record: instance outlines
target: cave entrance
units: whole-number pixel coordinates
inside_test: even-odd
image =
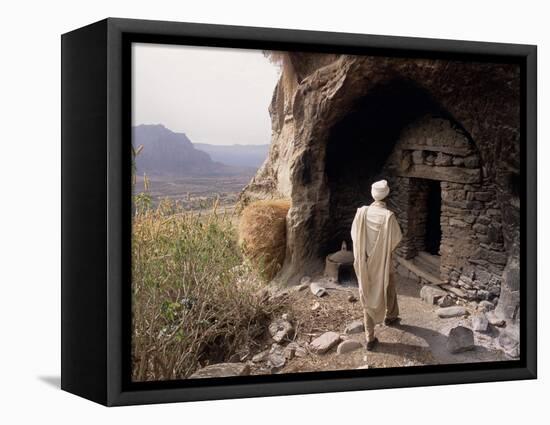
[[[403,129],[426,114],[441,116],[445,113],[435,102],[427,91],[410,81],[395,79],[382,84],[370,90],[369,94],[357,100],[347,114],[331,128],[326,147],[325,164],[325,175],[330,197],[319,240],[319,257],[321,258],[340,249],[344,240],[351,249],[350,227],[358,207],[374,202],[371,196],[371,184],[376,180],[389,179],[392,193],[389,200],[389,208],[394,208],[392,201],[402,185],[391,182],[391,171],[383,169],[393,152]],[[434,231],[431,242],[430,247],[435,246],[437,237]]]
[[[426,216],[424,245],[425,251],[431,255],[440,255],[441,233],[441,186],[439,181],[428,181],[427,188]]]

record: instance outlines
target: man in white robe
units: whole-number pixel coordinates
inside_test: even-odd
[[[372,350],[378,341],[374,334],[375,324],[383,322],[388,325],[398,320],[399,310],[392,266],[392,253],[402,238],[402,233],[394,213],[387,209],[384,199],[389,193],[389,187],[385,179],[372,184],[371,191],[374,201],[371,205],[358,208],[352,224],[351,235],[353,243],[354,267],[359,283],[359,293],[364,312],[365,331],[367,342],[367,350]]]

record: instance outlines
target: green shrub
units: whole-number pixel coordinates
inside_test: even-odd
[[[132,373],[133,381],[180,379],[189,376],[203,363],[224,361],[239,348],[250,343],[264,331],[265,324],[272,312],[271,308],[259,294],[261,283],[244,264],[236,239],[236,234],[229,218],[215,213],[202,214],[181,212],[174,204],[162,202],[157,209],[137,209],[133,219],[132,248]]]

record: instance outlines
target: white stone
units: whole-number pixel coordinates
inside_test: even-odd
[[[448,292],[436,286],[426,285],[422,287],[420,292],[420,296],[422,300],[431,305],[436,304],[438,300],[446,296]]]
[[[344,331],[345,334],[355,334],[360,333],[365,331],[364,326],[364,324],[362,320],[357,320],[352,322],[347,325]]]
[[[363,346],[360,341],[349,339],[340,343],[337,348],[337,354],[342,354],[350,352],[358,349],[363,347]]]
[[[318,297],[322,297],[323,296],[327,293],[326,288],[317,282],[312,282],[310,285],[310,289],[313,294]]]
[[[486,332],[488,328],[489,323],[487,318],[486,318],[485,314],[481,313],[476,315],[472,317],[472,327],[474,331],[481,332]]]
[[[505,324],[505,320],[499,317],[498,318],[494,312],[495,311],[491,311],[485,314],[490,324],[497,327],[503,327]]]
[[[459,306],[453,306],[451,307],[439,308],[436,312],[439,317],[442,318],[450,318],[464,316],[468,314],[468,312],[465,307]]]
[[[281,318],[282,319],[275,319],[269,326],[269,332],[275,342],[280,342],[291,337],[294,331],[292,324],[286,320]]]
[[[335,332],[330,331],[326,332],[312,341],[309,346],[311,351],[317,354],[324,354],[336,345],[340,340],[340,335]]]
[[[268,355],[269,355],[270,351],[269,349],[268,349],[258,353],[252,357],[252,362],[256,363],[261,362],[266,360]]]
[[[210,365],[198,370],[189,377],[192,379],[199,378],[223,377],[236,376],[246,376],[250,374],[250,367],[245,363],[219,363],[217,364]]]
[[[484,300],[479,302],[479,309],[484,312],[486,312],[490,311],[494,309],[494,304],[489,301]]]

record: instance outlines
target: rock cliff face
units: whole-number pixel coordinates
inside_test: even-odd
[[[394,208],[405,232],[401,255],[413,255],[416,248],[414,216],[409,207],[419,203],[408,198],[422,197],[424,192],[421,188],[430,181],[436,181],[441,191],[441,234],[442,277],[455,284],[461,281],[477,293],[492,290],[495,296],[500,296],[496,312],[512,323],[518,318],[520,197],[519,190],[520,155],[520,68],[514,64],[479,63],[439,60],[287,53],[282,75],[274,92],[270,108],[273,136],[268,159],[242,194],[241,201],[246,203],[256,199],[287,197],[293,201],[287,219],[287,253],[284,266],[278,277],[282,282],[295,283],[301,276],[322,270],[325,255],[336,250],[343,239],[348,239],[349,226],[357,207],[372,202],[369,185],[379,177],[391,179]]]

